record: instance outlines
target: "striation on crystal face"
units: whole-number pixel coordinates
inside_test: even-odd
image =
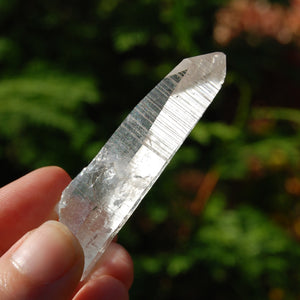
[[[224,54],[216,52],[208,54],[185,59],[178,65],[135,107],[88,166],[81,171],[65,189],[57,208],[60,221],[67,225],[80,242],[83,248],[85,257],[84,277],[87,275],[116,234],[128,219],[159,176],[219,91],[224,81],[226,73],[226,59]]]

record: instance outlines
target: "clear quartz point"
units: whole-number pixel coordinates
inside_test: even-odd
[[[57,208],[60,221],[67,225],[80,242],[84,251],[85,263],[83,279],[88,274],[116,234],[128,219],[159,176],[219,91],[226,75],[226,56],[222,53],[217,52],[185,59],[170,72],[131,112],[88,166],[82,170],[64,190]]]

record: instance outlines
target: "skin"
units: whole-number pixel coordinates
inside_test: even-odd
[[[83,300],[92,299],[104,300],[109,299],[128,300],[128,292],[133,280],[133,263],[127,251],[114,241],[99,261],[89,276],[84,282],[80,282],[83,268],[83,252],[79,243],[66,226],[56,221],[56,217],[54,213],[54,206],[59,200],[62,190],[67,186],[71,179],[65,171],[57,167],[46,167],[34,171],[0,189],[0,299],[4,300],[67,299]]]

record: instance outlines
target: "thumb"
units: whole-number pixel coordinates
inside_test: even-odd
[[[28,299],[32,300],[39,299],[68,299],[74,291],[80,279],[83,267],[83,253],[81,247],[76,239],[68,229],[61,223],[54,221],[48,221],[35,230],[28,233],[5,253],[0,259],[0,299],[6,300],[17,299]]]

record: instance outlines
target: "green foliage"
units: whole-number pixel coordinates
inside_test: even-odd
[[[192,239],[186,244],[176,248],[171,252],[150,253],[148,256],[142,255],[135,258],[138,267],[139,283],[147,278],[145,274],[156,274],[155,283],[163,290],[162,282],[166,274],[176,282],[188,280],[190,272],[195,275],[194,281],[205,270],[207,278],[214,281],[214,289],[208,291],[214,300],[218,298],[218,289],[225,285],[232,286],[234,277],[237,283],[235,292],[228,290],[223,296],[227,298],[238,298],[239,294],[247,293],[259,295],[260,300],[268,297],[267,292],[273,287],[279,287],[287,289],[291,286],[297,286],[298,278],[290,274],[297,272],[297,267],[300,262],[300,250],[297,244],[284,232],[261,213],[249,206],[242,205],[235,209],[226,209],[226,203],[223,195],[215,195],[210,201],[197,225],[198,225]],[[175,284],[170,286],[166,293],[170,299],[182,299],[184,292]],[[201,289],[208,290],[204,283],[198,282],[194,285],[190,284],[189,289],[196,295]],[[241,287],[244,282],[255,283],[255,286]],[[243,299],[252,299],[252,297],[245,295]],[[164,299],[165,295],[160,295],[157,299]],[[146,295],[146,299],[152,299]]]
[[[73,176],[92,158],[126,115],[148,91],[184,57],[222,50],[227,54],[228,74],[222,90],[197,126],[121,233],[119,239],[130,251],[134,258],[136,278],[131,293],[131,299],[295,299],[299,298],[300,262],[299,244],[300,234],[299,198],[300,194],[300,140],[299,133],[300,107],[296,100],[299,93],[299,46],[292,42],[283,45],[269,38],[239,35],[224,46],[218,45],[213,37],[216,21],[220,19],[219,11],[230,2],[226,0],[185,1],[175,0],[109,0],[63,1],[50,0],[38,1],[0,0],[0,137],[1,185],[32,169],[51,164],[61,165]],[[271,1],[287,6],[289,1]]]
[[[81,151],[84,156],[85,146],[93,134],[95,129],[93,125],[84,114],[80,112],[84,104],[95,103],[99,100],[99,94],[95,87],[92,80],[84,77],[65,73],[50,68],[39,63],[32,63],[19,76],[7,78],[0,81],[0,122],[6,126],[0,126],[0,135],[6,144],[5,147],[11,150],[10,159],[19,164],[26,166],[38,167],[44,165],[51,164],[60,159],[64,151],[57,151],[58,144],[72,153]],[[47,132],[47,136],[42,139],[43,132]],[[67,148],[63,147],[65,143]],[[70,155],[66,153],[63,155]]]

